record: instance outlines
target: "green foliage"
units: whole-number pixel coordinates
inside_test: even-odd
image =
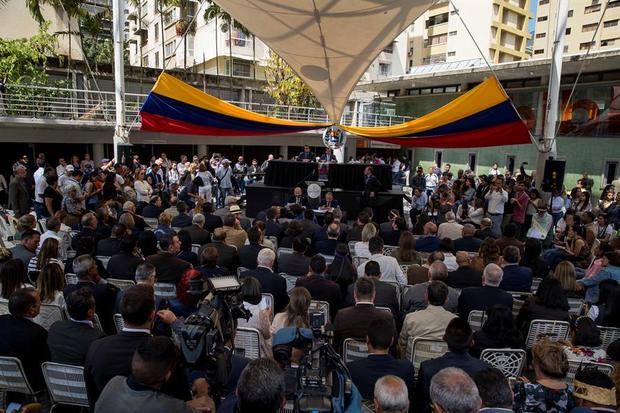
[[[273,52],[270,53],[266,68],[267,84],[265,91],[280,105],[314,107],[318,107],[319,103],[307,86],[297,75],[283,59]]]
[[[44,24],[40,29],[38,34],[28,39],[5,40],[0,38],[0,73],[3,77],[3,81],[8,84],[45,84],[47,80],[46,69],[46,61],[47,57],[53,55],[56,47],[56,38],[52,35],[47,33],[49,24]]]
[[[204,13],[204,18],[206,22],[209,22],[216,19],[216,18],[221,21],[230,25],[231,21],[233,21],[233,27],[247,36],[251,34],[247,28],[237,21],[232,19],[231,15],[224,10],[214,2],[210,0],[206,0],[207,4]]]

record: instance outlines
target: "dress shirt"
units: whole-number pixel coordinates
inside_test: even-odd
[[[381,276],[380,280],[383,281],[397,282],[404,285],[407,284],[407,280],[398,262],[394,257],[386,256],[382,254],[374,254],[370,256],[369,260],[376,261],[380,266]],[[365,276],[365,266],[367,262],[364,262],[358,266],[358,277],[362,277]]]
[[[421,192],[421,193],[420,197],[413,197],[413,205],[415,210],[422,211],[426,206],[428,202],[428,196],[425,192]]]
[[[76,320],[70,317],[69,316],[69,320],[76,323],[80,323],[88,325],[93,328],[94,328],[94,325],[92,321],[90,320]]]
[[[150,335],[151,335],[151,330],[148,329],[136,328],[123,327],[122,331],[125,332],[129,332],[144,333]]]
[[[485,198],[488,202],[488,206],[487,211],[491,214],[504,214],[504,205],[508,200],[508,193],[502,189],[499,193],[495,190],[489,191],[485,196]]]
[[[43,168],[39,168],[34,174],[35,184],[35,196],[34,201],[40,203],[44,202],[42,195],[47,187],[48,185],[45,177],[43,173]]]

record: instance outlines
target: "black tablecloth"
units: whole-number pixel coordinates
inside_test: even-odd
[[[273,161],[269,161],[264,181],[265,185],[293,188],[296,186],[301,186],[305,187],[304,181],[316,181],[318,176],[318,164],[310,162],[286,161],[281,161],[275,160]]]
[[[364,188],[364,169],[370,165],[362,164],[331,164],[329,167],[329,186],[333,188],[339,188],[347,190],[357,190],[362,191]],[[372,165],[374,174],[382,185],[382,191],[388,191],[392,189],[392,178],[391,167],[388,165]]]

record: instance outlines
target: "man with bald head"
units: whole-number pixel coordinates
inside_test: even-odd
[[[331,256],[335,255],[335,250],[338,243],[338,239],[340,235],[340,225],[337,223],[332,223],[328,225],[326,233],[327,239],[319,241],[315,244],[314,249],[314,254],[321,254]]]
[[[427,222],[423,228],[424,232],[424,236],[417,240],[415,244],[415,250],[422,252],[432,252],[438,250],[440,244],[440,240],[437,236],[437,225],[432,222]]]
[[[481,239],[475,237],[476,228],[471,224],[465,224],[462,229],[462,237],[454,241],[454,247],[456,251],[478,252],[479,249],[482,243]]]
[[[458,309],[459,315],[466,320],[471,310],[480,310],[485,311],[496,305],[502,305],[512,310],[513,300],[512,295],[499,288],[503,278],[503,269],[496,264],[490,263],[484,269],[482,277],[482,287],[470,287],[462,290],[458,300]]]
[[[229,245],[225,243],[226,236],[226,232],[224,228],[220,227],[214,230],[211,243],[202,246],[199,251],[198,256],[202,256],[202,252],[209,247],[213,247],[218,251],[219,255],[217,265],[234,272],[239,264],[239,256],[236,247]]]
[[[435,261],[430,266],[428,272],[428,281],[415,285],[409,289],[403,298],[403,307],[407,313],[414,311],[422,310],[427,308],[428,303],[426,295],[429,284],[433,281],[441,281],[445,283],[448,277],[448,273],[447,266],[441,261]],[[453,288],[448,287],[448,295],[447,299],[443,305],[444,309],[450,312],[455,312],[457,308],[458,302],[459,292]]]
[[[471,260],[469,254],[464,251],[457,251],[456,258],[458,269],[449,273],[447,280],[447,284],[452,287],[457,289],[461,289],[469,287],[481,287],[481,273],[474,271],[471,266]]]
[[[474,236],[479,239],[482,240],[486,239],[488,237],[495,238],[499,238],[493,233],[492,228],[493,224],[490,218],[483,218],[480,225],[480,229],[476,230]]]

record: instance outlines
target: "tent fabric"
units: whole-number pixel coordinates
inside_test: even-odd
[[[434,4],[436,0],[292,0],[281,1],[261,0],[216,0],[217,4],[230,14],[286,61],[304,81],[325,109],[330,119],[335,122],[339,121],[351,92],[362,75],[378,55],[420,15]]]
[[[460,148],[494,146],[530,143],[529,131],[494,75],[439,109],[412,121],[388,127],[358,127],[338,125],[343,130],[364,138],[411,147]],[[195,135],[228,136],[256,136],[291,133],[324,128],[333,125],[326,123],[309,123],[284,120],[258,114],[220,100],[201,91],[163,72],[141,108],[142,130]]]

